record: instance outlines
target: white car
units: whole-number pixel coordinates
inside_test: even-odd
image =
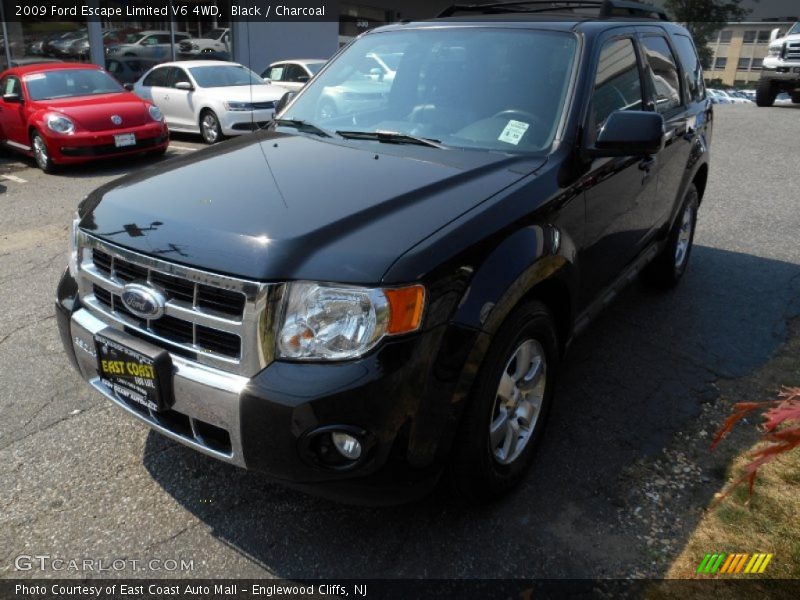
[[[153,103],[162,110],[170,130],[178,132],[200,133],[206,143],[213,144],[228,136],[243,134],[265,127],[272,120],[276,102],[287,92],[285,88],[267,83],[254,72],[240,64],[231,62],[196,60],[164,63],[152,69],[134,84],[134,92],[139,96]]]
[[[276,83],[290,91],[298,91],[303,88],[308,81],[322,68],[327,61],[323,59],[300,59],[298,60],[288,60],[276,62],[271,64],[262,72],[261,76],[266,80]]]
[[[108,56],[116,58],[123,57],[133,57],[160,60],[166,60],[171,58],[172,41],[173,37],[169,31],[150,30],[128,34],[122,43],[107,47],[106,52]],[[184,32],[174,32],[174,39],[176,50],[180,43],[190,38],[189,34]]]
[[[193,38],[182,41],[179,46],[179,53],[189,55],[196,55],[205,53],[224,52],[230,53],[231,49],[230,44],[230,32],[228,28],[217,28],[210,31],[201,38]]]

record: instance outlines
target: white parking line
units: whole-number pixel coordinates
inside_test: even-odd
[[[24,179],[13,175],[0,175],[0,179],[4,179],[18,183],[27,183],[27,180]]]
[[[169,147],[171,149],[175,149],[175,150],[192,152],[198,150],[198,148],[194,148],[172,144],[170,144]]]

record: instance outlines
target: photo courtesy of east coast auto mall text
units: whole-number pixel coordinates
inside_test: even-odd
[[[237,600],[257,597],[335,600],[800,599],[800,23],[800,2],[785,0],[0,0],[0,587],[2,600]]]

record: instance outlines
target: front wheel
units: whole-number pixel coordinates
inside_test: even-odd
[[[470,501],[485,501],[499,496],[519,483],[531,462],[537,442],[541,435],[553,393],[559,357],[556,327],[551,313],[542,302],[532,301],[520,306],[513,311],[495,336],[475,385],[474,391],[462,419],[455,443],[451,468],[454,483],[459,496]]]
[[[50,174],[54,173],[56,169],[43,138],[38,132],[34,131],[31,136],[31,144],[33,155],[38,167],[44,172]]]
[[[670,233],[667,244],[658,256],[647,267],[642,274],[644,281],[654,287],[664,289],[672,288],[680,281],[688,266],[696,227],[697,215],[699,204],[699,195],[695,184],[690,184],[677,220]]]
[[[201,134],[204,140],[207,144],[215,144],[223,139],[221,128],[217,115],[212,110],[205,110],[201,116],[200,123]]]
[[[756,90],[756,104],[760,107],[769,107],[773,105],[777,96],[778,91],[771,81],[766,79],[761,79],[758,83]]]

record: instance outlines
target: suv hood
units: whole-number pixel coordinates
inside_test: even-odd
[[[541,166],[545,160],[490,153],[390,145],[373,142],[349,143],[269,132],[250,135],[133,174],[97,189],[82,204],[80,229],[128,249],[202,269],[260,281],[313,280],[371,284],[379,283],[391,264],[407,250],[454,219]]]

